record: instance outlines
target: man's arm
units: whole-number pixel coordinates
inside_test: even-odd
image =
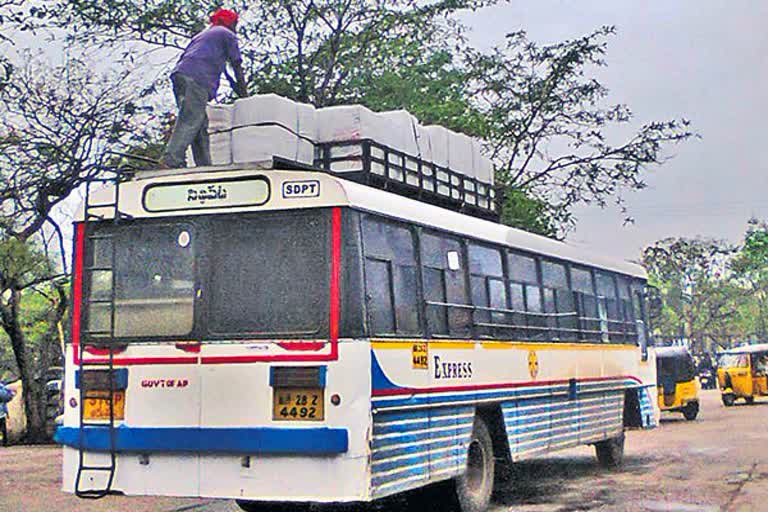
[[[248,96],[247,86],[242,66],[242,57],[237,39],[234,35],[229,43],[228,59],[231,64],[235,74],[234,81],[228,74],[227,77],[233,89],[239,97],[244,98]]]
[[[242,62],[239,61],[233,64],[233,68],[235,73],[235,83],[231,85],[240,98],[244,98],[248,96],[248,92],[244,74],[242,67]]]

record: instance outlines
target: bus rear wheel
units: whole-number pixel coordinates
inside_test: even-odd
[[[471,441],[467,451],[467,460],[465,473],[456,479],[455,484],[456,496],[461,512],[484,512],[489,506],[493,489],[495,468],[495,463],[491,436],[489,428],[485,420],[481,416],[476,416],[474,423]]]
[[[755,400],[754,396],[748,396],[744,398],[747,405],[751,405],[754,404]]]
[[[254,501],[240,500],[236,500],[236,503],[241,510],[245,512],[284,512],[295,511],[299,509],[298,504]]]
[[[691,421],[695,420],[698,414],[699,410],[699,404],[696,402],[690,402],[683,408],[682,412],[686,420]]]
[[[623,460],[625,437],[624,431],[618,436],[602,441],[595,444],[596,454],[599,464],[605,468],[617,468],[622,465]]]

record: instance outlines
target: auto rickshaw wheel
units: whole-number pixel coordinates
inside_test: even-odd
[[[754,404],[755,400],[754,396],[747,396],[749,397],[745,397],[745,400],[746,404],[750,405]]]
[[[695,420],[698,414],[699,410],[699,406],[698,402],[690,402],[684,407],[682,411],[684,416],[686,420],[691,421]]]
[[[623,460],[625,437],[624,431],[619,436],[602,441],[595,444],[596,454],[599,464],[605,468],[616,468],[622,465]]]
[[[729,407],[733,406],[733,405],[735,401],[735,397],[733,394],[727,393],[729,394],[723,394],[721,398],[722,398],[722,402],[724,406]]]

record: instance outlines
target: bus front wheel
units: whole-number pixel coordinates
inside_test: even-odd
[[[599,464],[605,468],[617,468],[622,464],[623,460],[625,436],[623,431],[619,436],[602,441],[595,444],[596,454]]]
[[[489,507],[494,481],[495,463],[491,436],[489,428],[486,422],[481,416],[476,416],[474,423],[472,437],[467,452],[467,460],[465,473],[456,479],[455,485],[457,501],[462,512],[483,512]]]
[[[722,395],[722,402],[724,406],[729,407],[733,406],[735,401],[735,397],[733,394],[727,393]]]

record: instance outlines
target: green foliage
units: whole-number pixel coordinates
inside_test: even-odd
[[[760,252],[765,249],[761,235],[753,230],[747,233],[744,246],[734,247],[724,242],[710,239],[669,238],[659,241],[644,250],[643,263],[649,274],[649,283],[660,290],[664,305],[652,322],[656,335],[664,339],[686,338],[696,347],[711,349],[720,346],[727,347],[733,342],[765,337],[766,300],[765,283],[749,280],[745,269],[756,262],[762,261],[761,268],[766,269],[766,259],[760,260]]]
[[[504,201],[501,222],[509,226],[526,230],[541,235],[555,238],[558,234],[558,225],[556,214],[551,211],[549,205],[544,202],[531,197],[517,189],[507,189]]]

